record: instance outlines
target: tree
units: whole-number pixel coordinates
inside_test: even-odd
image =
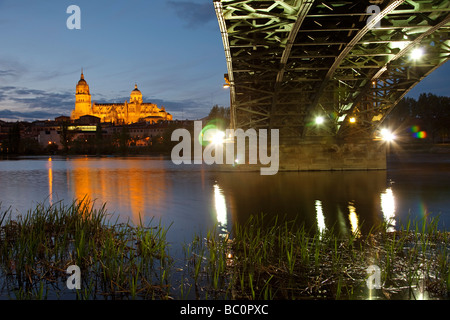
[[[96,127],[95,139],[96,151],[97,155],[101,154],[103,149],[103,133],[102,128],[100,123],[98,123]]]
[[[422,120],[431,139],[436,142],[442,139],[449,134],[450,122],[450,98],[448,97],[439,96],[429,93],[421,93],[417,102],[417,109],[416,116]]]
[[[225,107],[216,105],[214,105],[210,111],[210,112],[207,118],[209,122],[215,124],[219,129],[224,130],[229,127],[230,123],[230,108]]]
[[[128,144],[130,137],[129,131],[127,127],[127,126],[123,125],[121,131],[119,134],[118,140],[119,144],[119,149],[121,154],[126,154],[128,151]]]
[[[416,101],[416,99],[407,97],[401,100],[390,113],[386,120],[390,127],[408,131],[412,126],[416,125],[420,126],[420,130],[427,132],[427,137],[433,142],[441,142],[446,140],[450,135],[450,97],[439,96],[429,93],[422,93]]]
[[[61,123],[60,130],[60,141],[62,145],[64,154],[67,154],[70,147],[72,143],[73,135],[69,130],[69,126],[68,122],[64,121]]]
[[[20,149],[21,136],[20,135],[20,126],[19,122],[17,122],[13,124],[13,125],[10,129],[8,135],[8,149],[10,154],[18,154]]]
[[[44,150],[35,138],[22,138],[20,144],[20,153],[23,154],[30,155],[34,155],[41,154]]]

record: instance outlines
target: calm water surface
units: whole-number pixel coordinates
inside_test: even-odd
[[[39,203],[71,202],[74,198],[83,198],[86,194],[100,206],[104,202],[114,221],[139,223],[139,217],[146,222],[153,218],[155,222],[170,226],[168,236],[170,242],[190,241],[195,233],[205,234],[208,229],[218,223],[229,230],[234,222],[243,222],[252,214],[265,213],[269,215],[280,214],[302,221],[308,226],[321,230],[332,227],[342,232],[353,232],[358,224],[364,222],[362,230],[369,230],[372,225],[388,219],[394,219],[394,227],[398,228],[402,221],[410,217],[419,219],[429,213],[433,216],[440,215],[439,227],[447,231],[450,224],[450,156],[430,157],[423,155],[411,157],[396,157],[390,162],[388,171],[328,172],[281,172],[274,176],[260,176],[258,172],[223,172],[211,171],[209,166],[194,165],[176,166],[170,160],[159,157],[116,158],[110,157],[42,157],[0,161],[0,199],[2,211],[11,206],[13,216],[25,212]]]

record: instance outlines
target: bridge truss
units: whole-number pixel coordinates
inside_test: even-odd
[[[228,72],[226,76],[230,84],[231,116],[232,128],[278,128],[282,136],[306,137],[311,136],[335,136],[343,138],[354,136],[372,136],[395,105],[419,82],[450,58],[450,0],[399,0],[357,1],[335,0],[215,0],[214,4],[224,46]],[[324,116],[325,122],[319,126],[314,123],[317,116]],[[411,54],[423,49],[423,55],[415,60]]]

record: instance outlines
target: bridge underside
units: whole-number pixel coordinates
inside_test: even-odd
[[[256,128],[279,129],[282,145],[302,145],[319,140],[323,142],[332,140],[333,144],[364,143],[375,138],[384,119],[395,106],[416,84],[449,59],[450,55],[450,2],[446,0],[347,1],[281,0],[215,0],[214,4],[223,40],[228,71],[226,78],[230,85],[231,115],[231,127],[236,128]],[[423,56],[411,56],[418,49],[423,50]],[[324,122],[318,125],[315,120],[323,116]],[[380,11],[372,11],[371,5],[375,5]]]

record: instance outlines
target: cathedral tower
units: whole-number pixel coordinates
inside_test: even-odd
[[[72,113],[71,118],[74,119],[78,119],[80,116],[92,114],[91,103],[91,96],[89,90],[89,86],[85,80],[83,72],[81,72],[81,76],[76,86],[76,93],[75,95],[76,99],[75,104],[75,108]]]

